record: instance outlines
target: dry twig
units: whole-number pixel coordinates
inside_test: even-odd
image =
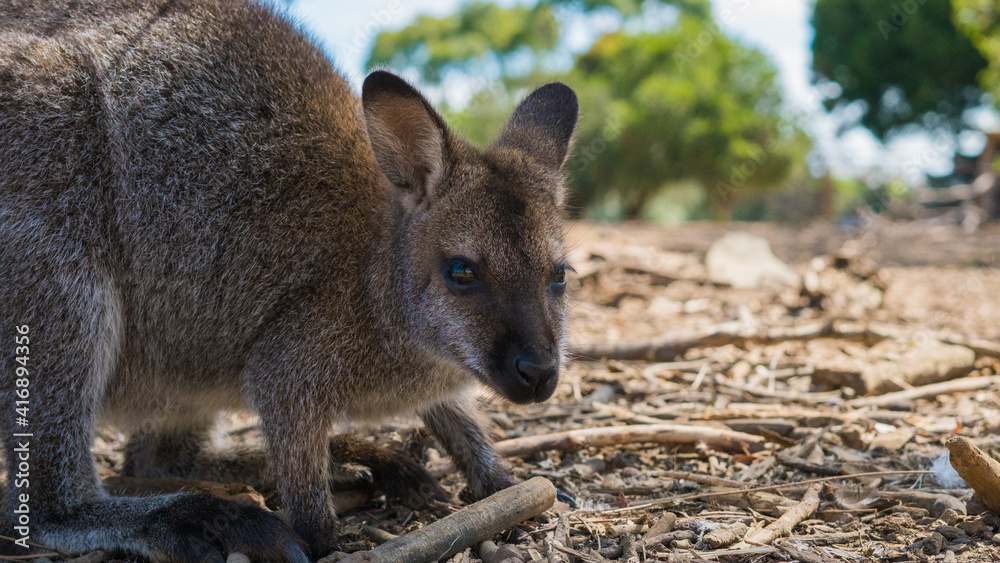
[[[747,330],[744,324],[738,321],[725,322],[702,329],[678,334],[665,335],[651,340],[574,346],[571,351],[575,356],[586,359],[639,360],[653,362],[671,362],[691,349],[702,348],[713,348],[729,345],[745,346],[750,343],[771,344],[780,342],[810,340],[820,338],[841,338],[861,341],[871,344],[891,337],[912,338],[919,334],[950,344],[965,346],[976,352],[977,356],[989,356],[1000,357],[1000,344],[978,338],[948,333],[937,333],[875,323],[863,324],[835,319],[829,319],[797,326],[775,327],[763,330]]]
[[[988,388],[1000,384],[1000,376],[989,376],[987,377],[967,377],[923,386],[878,396],[860,398],[849,401],[845,405],[854,408],[890,405],[896,403],[954,393],[964,392]]]
[[[790,535],[792,530],[796,525],[816,511],[819,506],[819,492],[821,488],[821,484],[813,483],[807,490],[801,501],[790,509],[786,513],[766,527],[752,531],[747,535],[745,542],[749,544],[758,544],[765,545],[769,544],[777,538]]]
[[[926,470],[894,470],[886,471],[867,472],[820,478],[780,484],[749,488],[737,490],[699,492],[662,498],[643,503],[621,508],[595,511],[607,514],[626,512],[645,509],[656,506],[689,500],[731,495],[738,493],[746,493],[775,490],[798,487],[831,481],[858,478],[868,478],[895,475],[929,475],[935,472]]]
[[[393,539],[370,551],[355,553],[342,560],[349,563],[374,562],[385,563],[403,561],[415,563],[428,563],[452,556],[498,533],[545,511],[555,503],[556,490],[550,481],[539,476],[527,481],[506,489],[422,528]]]
[[[710,446],[739,451],[743,450],[758,451],[764,449],[765,439],[759,436],[713,427],[662,423],[596,428],[587,428],[505,440],[495,444],[496,451],[504,457],[523,456],[542,451],[558,450],[573,451],[588,447],[598,447],[636,443],[682,444],[700,442]],[[427,464],[427,469],[434,476],[440,478],[456,470],[448,458]]]

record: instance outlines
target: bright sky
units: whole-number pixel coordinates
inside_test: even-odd
[[[777,64],[789,107],[817,143],[816,155],[837,174],[867,176],[874,178],[901,177],[911,183],[920,182],[922,170],[941,175],[951,170],[951,143],[935,143],[924,135],[906,135],[883,147],[864,129],[853,130],[840,137],[836,135],[837,123],[822,110],[819,95],[809,82],[810,48],[813,32],[810,22],[811,10],[809,0],[711,0],[716,20],[726,33],[767,53]],[[292,15],[319,41],[357,89],[364,76],[364,64],[375,36],[381,31],[405,27],[421,14],[441,16],[453,12],[463,0],[376,0],[369,2],[331,2],[327,0],[296,0],[291,9]],[[980,142],[974,136],[962,140],[965,151],[975,151]],[[984,126],[996,126],[996,115],[985,115]],[[518,0],[501,0],[500,4],[509,5]]]

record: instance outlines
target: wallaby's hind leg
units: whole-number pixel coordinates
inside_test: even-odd
[[[17,379],[6,379],[0,387],[0,399],[5,407],[0,419],[8,477],[5,492],[4,514],[5,530],[12,530],[11,523],[27,520],[32,541],[47,538],[53,530],[45,522],[81,502],[98,502],[103,496],[90,451],[96,414],[106,379],[114,366],[118,351],[117,334],[119,324],[115,297],[109,284],[99,276],[82,274],[68,280],[46,270],[45,254],[37,252],[21,264],[7,258],[0,266],[0,287],[14,296],[2,304],[2,360],[5,365],[22,367]],[[36,269],[27,265],[28,260],[35,262]],[[13,512],[18,507],[26,516]]]
[[[215,452],[209,448],[213,417],[206,415],[172,417],[170,426],[138,429],[131,434],[125,450],[125,459],[122,475],[132,477],[176,477],[225,483],[234,482],[247,484],[264,493],[274,490],[275,481],[267,469],[264,455],[260,450],[244,448]],[[183,420],[183,425],[177,422]]]
[[[237,550],[256,558],[306,561],[295,535],[281,518],[266,511],[204,495],[180,494],[135,498],[111,498],[101,488],[90,452],[95,419],[106,383],[116,368],[123,323],[117,296],[110,281],[89,265],[73,242],[65,241],[47,254],[55,234],[30,241],[31,252],[20,252],[15,243],[8,246],[10,252],[0,253],[0,284],[9,298],[0,309],[0,359],[9,366],[27,345],[28,397],[27,425],[20,425],[11,409],[0,415],[0,424],[9,478],[5,492],[3,528],[10,535],[15,522],[24,521],[16,510],[27,504],[29,542],[71,553],[101,550],[142,554],[153,559],[191,562],[224,561],[226,552]],[[15,406],[17,382],[0,384],[0,404]],[[27,326],[28,344],[16,343],[15,327]],[[24,555],[23,548],[7,543],[3,549]],[[43,232],[44,227],[37,225],[20,239],[27,240],[29,234]],[[0,244],[11,242],[0,226]],[[16,449],[29,450],[26,461]],[[31,437],[17,437],[15,433],[32,433]],[[28,486],[17,475],[24,473]]]
[[[268,469],[264,452],[255,448],[242,448],[214,451],[207,448],[212,422],[211,417],[179,417],[187,421],[186,425],[138,430],[132,434],[126,447],[123,475],[135,477],[178,477],[217,482],[234,482],[247,484],[266,494],[277,490],[277,483],[272,472]],[[328,480],[332,490],[361,487],[381,490],[391,498],[400,500],[415,508],[425,508],[428,500],[447,501],[446,497],[434,478],[415,460],[407,454],[380,447],[351,435],[338,435],[330,438],[329,449],[331,458]]]
[[[512,485],[516,482],[509,474],[503,461],[496,452],[479,416],[475,414],[472,397],[463,397],[436,405],[421,414],[424,424],[439,441],[466,478],[467,486],[459,496],[463,501],[470,502],[480,500]]]

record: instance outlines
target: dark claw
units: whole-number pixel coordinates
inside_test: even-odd
[[[310,559],[308,558],[303,550],[296,542],[289,540],[284,545],[288,560],[291,563],[310,563]]]
[[[568,504],[573,507],[577,507],[577,503],[574,497],[573,497],[561,490],[562,489],[556,488],[557,494],[556,498],[557,500]]]

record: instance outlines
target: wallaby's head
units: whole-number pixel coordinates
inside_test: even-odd
[[[362,97],[366,127],[376,160],[392,187],[397,224],[385,226],[396,233],[395,261],[405,294],[407,323],[412,335],[430,352],[464,368],[505,397],[517,403],[544,401],[554,392],[565,347],[567,311],[566,278],[568,267],[563,246],[563,212],[566,196],[562,168],[579,111],[575,92],[559,82],[537,88],[518,106],[498,138],[483,150],[476,149],[448,130],[441,117],[415,89],[395,75],[378,70],[365,79]]]

